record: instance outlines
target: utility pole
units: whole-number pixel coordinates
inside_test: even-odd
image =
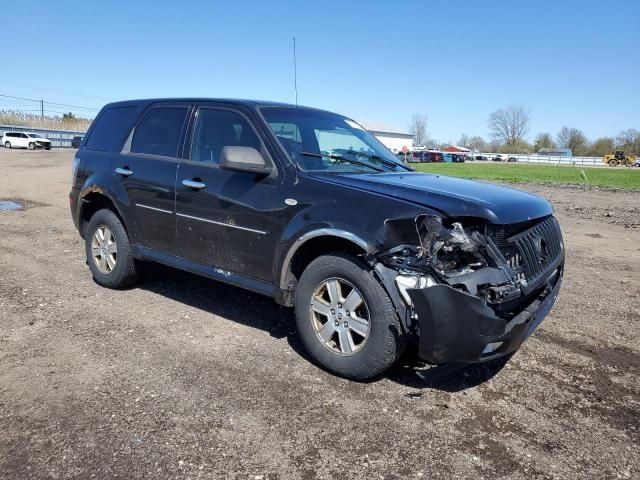
[[[41,98],[40,104],[41,108],[41,117],[42,123],[44,126],[44,102]]]

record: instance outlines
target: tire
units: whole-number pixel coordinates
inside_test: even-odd
[[[301,276],[296,288],[295,305],[296,325],[303,345],[314,361],[327,370],[342,377],[358,380],[365,380],[378,376],[388,369],[401,355],[406,344],[406,335],[402,328],[394,307],[386,291],[378,281],[370,268],[356,257],[337,253],[319,257],[310,263]],[[330,316],[328,311],[326,316],[313,311],[319,307],[326,309],[328,305],[336,305],[330,301],[329,287],[325,291],[327,300],[320,299],[317,295],[324,283],[343,280],[342,291],[347,301],[340,303],[335,315]],[[353,320],[351,330],[357,325],[360,330],[366,312],[368,328],[366,339],[357,334],[355,329],[349,332],[352,342],[344,342],[348,350],[354,348],[351,352],[342,352],[342,340],[347,322]],[[352,312],[346,311],[349,293],[355,291],[365,301]],[[329,342],[321,340],[320,334],[324,327],[328,327]]]
[[[31,150],[35,150],[35,143],[31,142],[28,145],[28,149]]]
[[[4,146],[6,147],[4,148],[10,149],[12,148],[11,144],[8,140],[7,142],[5,142]]]
[[[126,230],[117,215],[109,209],[103,209],[96,212],[90,219],[85,236],[85,244],[87,263],[96,282],[102,286],[115,289],[123,288],[131,285],[139,279],[135,260],[132,255],[130,242]],[[94,258],[94,247],[100,249],[98,229],[105,233],[105,227],[111,235],[114,242],[105,247],[100,259]],[[110,252],[109,247],[115,243],[117,253],[112,257],[115,261],[101,261],[103,256],[108,257],[104,252]]]
[[[608,165],[612,167],[616,167],[618,164],[617,160],[613,159],[611,160],[609,160]]]

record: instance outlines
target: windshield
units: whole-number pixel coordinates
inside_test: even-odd
[[[32,133],[28,133],[27,135],[32,138],[42,138],[44,137],[40,137],[38,134]]]
[[[332,173],[368,173],[390,171],[404,171],[409,170],[379,141],[371,134],[355,122],[345,117],[332,113],[303,108],[285,107],[263,107],[261,111],[270,127],[292,160],[304,170]]]

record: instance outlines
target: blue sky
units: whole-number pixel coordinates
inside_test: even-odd
[[[487,136],[487,116],[495,109],[519,102],[531,108],[533,119],[530,138],[540,131],[556,132],[563,125],[580,128],[591,138],[615,134],[626,128],[640,128],[640,1],[633,1],[437,1],[258,1],[104,2],[70,1],[48,2],[0,0],[0,11],[19,10],[20,21],[2,21],[2,45],[21,49],[25,55],[13,55],[0,69],[0,93],[97,108],[109,101],[141,97],[192,96],[239,97],[293,102],[292,36],[297,37],[299,103],[329,109],[366,122],[406,131],[413,112],[428,114],[430,135],[442,141],[456,141],[462,134]],[[0,97],[0,108],[13,103]]]

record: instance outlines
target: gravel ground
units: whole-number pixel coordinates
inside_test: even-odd
[[[553,200],[565,235],[567,254],[565,282],[556,306],[540,328],[509,361],[455,369],[422,365],[409,352],[387,376],[371,383],[355,383],[331,376],[307,361],[295,333],[292,313],[267,298],[164,267],[150,267],[146,282],[126,291],[111,291],[95,285],[84,262],[83,244],[73,227],[67,204],[72,151],[32,152],[0,149],[0,199],[22,201],[26,209],[0,214],[0,478],[514,478],[640,478],[640,284],[640,194],[539,186],[519,186]]]

